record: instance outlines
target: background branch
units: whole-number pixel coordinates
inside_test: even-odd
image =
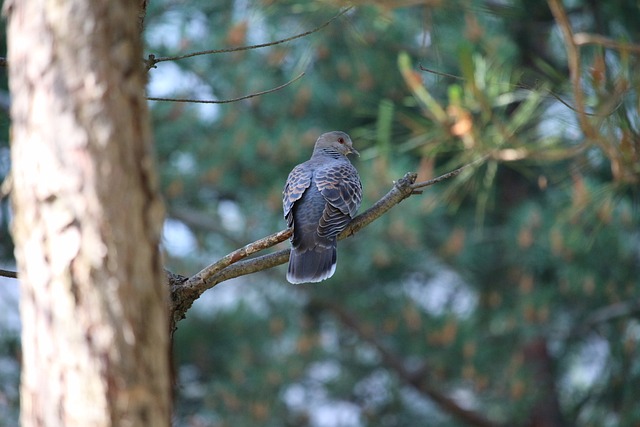
[[[640,312],[640,299],[631,299],[631,300],[619,302],[602,307],[593,311],[568,332],[567,338],[575,338],[593,330],[603,323],[611,322],[621,318],[624,318],[630,316],[637,316]]]
[[[487,419],[482,415],[461,406],[453,399],[435,388],[428,379],[429,368],[425,365],[415,371],[408,369],[402,358],[388,349],[376,335],[372,329],[367,329],[351,314],[338,304],[334,302],[314,299],[311,304],[329,312],[342,324],[357,335],[360,339],[372,346],[380,355],[385,366],[389,368],[404,382],[419,392],[427,396],[448,413],[468,425],[482,427],[495,427],[497,424]]]
[[[335,20],[353,8],[351,7],[347,7],[336,15],[321,25],[311,30],[283,39],[266,43],[254,45],[229,48],[199,51],[171,57],[156,57],[153,55],[149,55],[146,61],[147,69],[153,68],[158,62],[173,61],[203,55],[213,54],[234,52],[255,49],[277,45],[307,36],[321,30],[330,24]]]
[[[573,38],[574,42],[577,46],[590,45],[597,45],[623,52],[627,51],[635,53],[640,53],[640,45],[636,44],[626,43],[617,41],[598,34],[591,34],[582,32],[580,33],[576,33]]]
[[[0,277],[4,277],[17,279],[17,272],[8,270],[0,269]]]
[[[559,95],[549,89],[536,87],[521,83],[511,84],[512,88],[523,89],[532,92],[540,91],[541,90],[564,105],[572,111],[578,113],[579,111],[573,106]],[[442,72],[424,67],[423,65],[419,65],[420,70],[439,76],[453,79],[465,81],[466,79],[460,76]],[[576,45],[590,44],[586,42],[588,34],[581,33],[577,33],[574,38]],[[595,116],[606,117],[613,113],[615,108],[605,114],[593,113],[583,111],[584,114],[588,116]],[[633,51],[636,46],[634,45],[627,45],[623,45],[629,50]],[[589,38],[590,43],[596,44],[597,43]],[[621,46],[617,47],[622,50]],[[578,39],[580,35],[582,38]],[[579,42],[580,39],[583,42]]]
[[[593,138],[596,134],[587,117],[585,109],[585,103],[584,94],[581,85],[580,50],[575,42],[570,22],[565,10],[560,0],[548,0],[548,4],[556,22],[563,36],[567,57],[568,66],[570,71],[570,80],[572,84],[578,118],[582,130],[587,138]]]
[[[171,98],[147,97],[147,100],[156,101],[183,102],[186,103],[218,104],[222,104],[235,102],[270,93],[280,90],[284,88],[298,80],[306,74],[303,72],[298,75],[298,76],[291,80],[281,85],[271,89],[251,94],[236,98],[224,100],[205,100],[193,99]]]

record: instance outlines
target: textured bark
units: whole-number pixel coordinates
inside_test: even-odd
[[[21,304],[23,364],[21,391],[21,421],[23,426],[169,426],[170,399],[167,291],[158,252],[159,237],[163,214],[151,154],[151,137],[144,91],[145,78],[139,30],[142,13],[139,2],[123,0],[74,0],[56,1],[21,0],[4,3],[8,21],[8,46],[12,116],[13,231],[21,285]]]

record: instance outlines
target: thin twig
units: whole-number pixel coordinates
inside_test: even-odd
[[[156,57],[150,54],[146,62],[148,70],[160,62],[173,61],[203,55],[225,53],[241,51],[255,49],[277,45],[310,35],[321,30],[330,24],[335,20],[349,11],[353,7],[347,7],[336,15],[321,25],[311,30],[283,39],[266,43],[254,45],[229,48],[199,51],[177,56],[167,57]]]
[[[465,80],[465,78],[460,76],[455,75],[431,69],[425,67],[421,64],[419,64],[419,69],[422,71],[428,72],[428,73],[440,76],[454,79],[459,80]]]
[[[636,316],[640,313],[640,299],[635,299],[614,303],[594,310],[587,316],[579,322],[570,330],[566,336],[567,339],[574,338],[596,329],[599,325],[617,320],[621,318]]]
[[[560,0],[548,0],[548,4],[556,22],[560,29],[564,39],[565,48],[567,53],[567,60],[570,73],[570,79],[572,83],[579,123],[582,130],[587,138],[591,138],[596,134],[588,120],[585,109],[585,100],[581,85],[580,55],[580,51],[574,41],[573,33],[569,19]]]
[[[412,188],[414,189],[414,194],[420,194],[419,189],[436,184],[456,176],[462,172],[463,170],[483,161],[490,157],[490,154],[487,154],[476,160],[468,164],[464,165],[459,168],[432,179],[425,181],[412,184]]]
[[[274,88],[240,97],[232,99],[222,100],[203,100],[193,99],[171,98],[147,97],[147,100],[154,101],[181,102],[188,103],[215,104],[222,104],[235,102],[259,96],[274,92],[282,89],[297,81],[305,75],[303,71],[301,74],[286,83]]]
[[[573,41],[577,46],[590,45],[597,45],[621,51],[625,51],[637,53],[640,53],[640,45],[621,42],[611,39],[601,35],[585,33],[581,32],[582,33],[576,33],[573,37]]]
[[[0,269],[0,277],[4,277],[17,279],[18,277],[17,272],[8,270]]]
[[[510,86],[517,89],[523,89],[532,92],[540,91],[541,90],[556,100],[575,113],[580,113],[578,109],[573,106],[552,90],[545,88],[539,89],[523,83],[515,83]],[[463,77],[435,70],[419,65],[419,69],[428,73],[448,78],[464,81],[467,80]],[[593,117],[608,117],[616,111],[622,103],[620,100],[614,108],[604,113],[594,113],[583,111],[581,113]],[[577,39],[579,35],[584,33],[579,33],[573,38]],[[635,47],[635,45],[628,45],[632,51],[631,47]],[[576,44],[580,44],[577,41]]]

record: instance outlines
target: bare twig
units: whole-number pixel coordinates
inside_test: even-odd
[[[576,33],[573,38],[573,42],[578,46],[589,45],[597,45],[620,51],[626,51],[636,53],[640,53],[640,45],[621,42],[611,39],[601,35],[595,34],[584,33]]]
[[[567,59],[570,72],[570,79],[572,83],[579,123],[582,130],[587,138],[594,138],[595,132],[588,119],[585,109],[585,99],[581,84],[580,51],[575,42],[571,25],[568,17],[560,0],[548,0],[548,4],[556,22],[560,29],[564,39],[565,48],[567,53]]]
[[[8,270],[0,269],[0,277],[4,277],[18,279],[17,272]]]
[[[493,422],[478,413],[463,407],[454,399],[441,392],[433,385],[433,381],[428,377],[429,371],[428,365],[424,364],[418,370],[409,370],[403,359],[387,348],[371,329],[366,328],[351,314],[341,306],[334,302],[315,299],[310,303],[329,312],[342,324],[353,332],[361,339],[370,345],[380,354],[385,366],[391,370],[403,381],[419,392],[427,396],[448,413],[470,426],[489,427],[495,427],[499,424]]]
[[[604,306],[591,312],[583,319],[575,324],[575,326],[571,329],[567,335],[567,338],[575,337],[586,333],[596,329],[599,325],[617,320],[621,318],[636,316],[640,313],[640,299],[635,299],[619,302]]]
[[[277,91],[282,89],[293,83],[303,77],[305,74],[303,71],[301,74],[286,83],[274,88],[240,97],[232,99],[222,100],[206,100],[192,99],[170,98],[148,97],[147,96],[147,100],[156,101],[181,102],[188,103],[216,104],[222,104],[235,102],[263,95]]]
[[[552,90],[545,88],[540,89],[533,86],[521,83],[517,83],[510,86],[516,89],[523,89],[531,92],[542,91],[558,101],[572,111],[577,113],[580,111]],[[467,80],[463,77],[435,70],[419,65],[419,69],[425,72],[443,77],[464,81]],[[587,116],[602,117],[606,117],[612,114],[621,104],[619,101],[616,106],[609,111],[602,113],[594,113],[583,111],[581,112]],[[583,34],[585,33],[579,33],[573,38],[577,40],[579,35]],[[628,45],[632,47],[636,45]],[[581,44],[576,41],[576,44]]]
[[[428,72],[428,73],[440,76],[454,79],[459,80],[465,80],[465,78],[463,77],[447,73],[431,69],[425,67],[421,64],[419,64],[419,69],[422,71]]]
[[[205,291],[226,280],[264,270],[286,263],[289,258],[290,249],[284,249],[271,254],[245,259],[251,255],[276,245],[288,239],[291,235],[291,229],[286,229],[258,240],[232,252],[216,262],[208,266],[188,279],[177,283],[173,283],[171,291],[172,295],[172,330],[174,330],[178,321],[184,318],[187,311],[198,297]],[[463,170],[487,158],[485,155],[480,159],[436,178],[427,181],[416,183],[417,174],[412,172],[408,173],[394,184],[389,192],[363,213],[357,216],[338,237],[339,241],[354,234],[384,214],[393,207],[413,194],[419,194],[422,188],[441,182],[457,175]]]
[[[148,69],[153,68],[158,62],[174,61],[192,57],[204,55],[234,52],[255,49],[272,46],[284,43],[307,36],[321,30],[330,24],[335,20],[349,11],[353,7],[347,7],[341,11],[336,15],[321,25],[311,30],[283,39],[266,43],[254,45],[229,48],[199,51],[177,56],[167,57],[156,57],[153,55],[149,55],[148,59],[145,61]]]
[[[456,176],[466,169],[476,164],[484,161],[491,156],[487,154],[477,159],[472,162],[452,171],[432,179],[426,181],[414,183],[412,187],[414,190],[413,194],[421,194],[421,189],[425,187],[433,185],[451,178]]]

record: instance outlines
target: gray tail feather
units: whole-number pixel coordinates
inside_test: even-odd
[[[331,277],[334,273],[336,268],[337,256],[336,245],[324,247],[317,246],[313,249],[302,251],[292,248],[289,263],[287,275],[287,280],[291,283],[295,284],[311,282],[319,282]]]

